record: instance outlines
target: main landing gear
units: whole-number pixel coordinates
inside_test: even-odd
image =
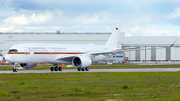
[[[83,68],[80,67],[76,69],[79,71],[89,71],[89,67]]]
[[[54,66],[56,67],[50,67],[52,68],[49,70],[53,71],[62,71],[62,68],[60,66],[59,69],[57,65]]]
[[[13,72],[17,72],[19,70],[16,68],[16,64],[15,62]]]

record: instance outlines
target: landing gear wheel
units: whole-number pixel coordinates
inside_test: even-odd
[[[16,67],[16,63],[15,62],[13,72],[17,72],[18,71]]]
[[[54,68],[52,66],[50,70],[53,71],[54,71]]]
[[[88,71],[89,71],[89,67],[86,67],[85,70]]]
[[[60,71],[62,71],[62,68],[60,67],[57,69]]]
[[[55,67],[55,71],[58,71],[58,67]]]
[[[85,71],[85,68],[82,68],[82,71]]]
[[[17,69],[13,69],[13,72],[17,72],[18,70]]]
[[[77,68],[78,71],[81,71],[81,68]]]

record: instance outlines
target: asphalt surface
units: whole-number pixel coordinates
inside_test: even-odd
[[[8,71],[0,71],[0,74],[7,73],[62,73],[77,72],[176,72],[180,71],[180,68],[150,68],[146,69],[91,69],[88,71],[77,71],[77,69],[68,69],[60,71],[56,71],[44,70],[18,70],[18,72]]]

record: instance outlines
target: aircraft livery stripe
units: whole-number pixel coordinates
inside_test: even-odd
[[[23,53],[25,52],[19,52],[17,53],[7,53],[7,55],[11,55],[16,54],[14,55],[25,54],[31,54],[29,52]]]
[[[66,54],[70,55],[77,54],[83,54],[81,53],[52,53],[54,52],[50,53],[48,53],[50,52],[46,53],[34,52],[34,54]]]
[[[47,52],[34,52],[34,54],[38,55],[43,54],[44,55],[48,54],[52,54],[59,55],[57,54],[65,55],[69,55],[80,54],[84,54],[82,53],[59,53],[53,52],[55,53],[51,52],[53,53],[49,52],[51,53]],[[7,55],[17,55],[30,54],[30,52],[19,52],[15,53],[7,53]]]

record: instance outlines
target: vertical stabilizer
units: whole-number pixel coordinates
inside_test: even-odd
[[[111,46],[116,48],[118,43],[119,36],[120,32],[120,28],[121,24],[122,23],[118,22],[113,30],[113,31],[110,36],[107,42],[106,41],[106,46]]]

